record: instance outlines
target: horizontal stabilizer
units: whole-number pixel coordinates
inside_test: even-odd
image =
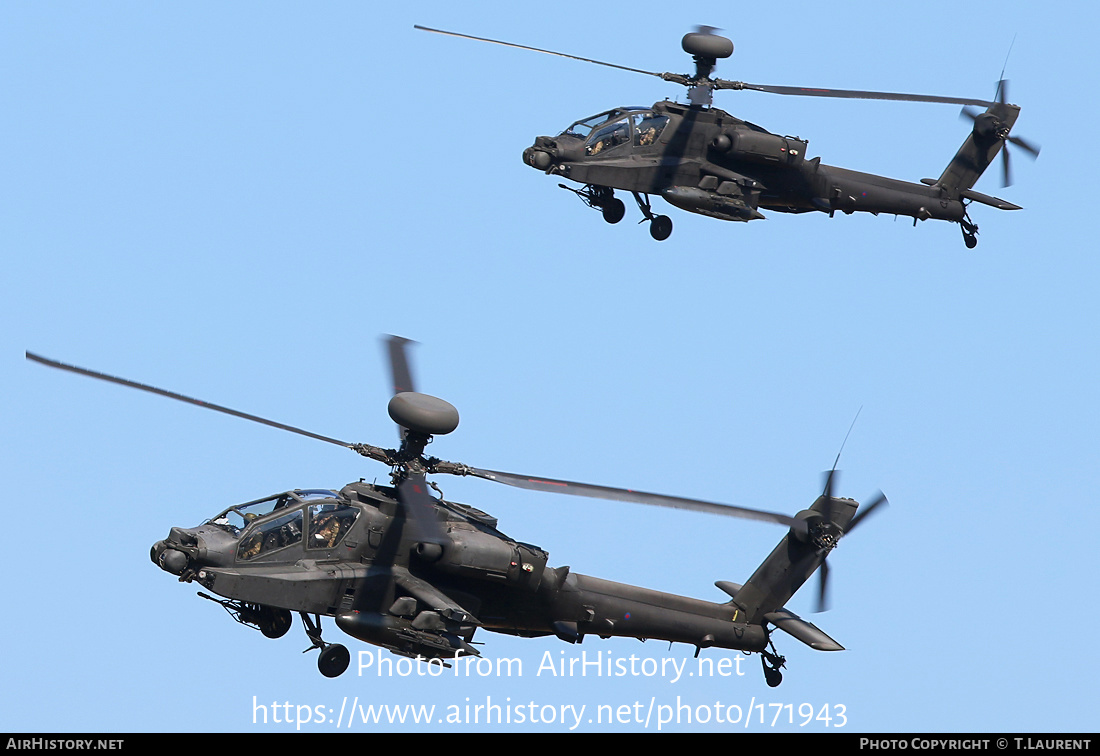
[[[714,585],[726,593],[732,598],[736,596],[738,591],[742,588],[742,585],[728,581],[716,581]]]
[[[1024,208],[1007,201],[969,189],[965,189],[960,192],[960,197],[966,199],[990,206],[1002,210],[1019,210]],[[926,178],[922,178],[920,182],[930,186],[935,186],[937,182],[935,179]]]
[[[810,622],[804,620],[785,608],[765,614],[764,619],[814,649],[821,651],[836,651],[845,650],[842,646]]]
[[[967,188],[959,193],[962,198],[988,205],[998,209],[1007,210],[1020,210],[1022,207],[998,198],[983,194]]]

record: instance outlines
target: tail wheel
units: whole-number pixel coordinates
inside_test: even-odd
[[[783,680],[781,669],[785,664],[785,657],[777,654],[766,651],[761,651],[761,658],[765,679],[769,687],[777,687]]]
[[[977,245],[978,241],[977,236],[978,230],[978,226],[969,219],[968,215],[964,214],[964,218],[960,221],[960,225],[965,244],[968,249],[974,249]]]

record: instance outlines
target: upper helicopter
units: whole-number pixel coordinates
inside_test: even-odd
[[[843,650],[831,637],[783,606],[820,567],[819,608],[825,607],[828,556],[840,539],[887,500],[881,493],[857,514],[857,501],[832,496],[835,474],[829,473],[822,493],[810,507],[793,516],[692,499],[482,469],[423,455],[432,438],[457,429],[458,411],[445,400],[415,392],[403,338],[390,337],[387,342],[395,393],[389,403],[389,416],[398,425],[401,442],[397,450],[350,443],[171,392],[27,353],[29,361],[146,391],[348,448],[390,467],[391,486],[357,481],[337,489],[297,489],[230,506],[196,527],[175,527],[149,550],[153,563],[183,582],[195,582],[221,599],[200,591],[199,596],[222,605],[235,620],[274,639],[287,633],[297,612],[313,649],[319,650],[318,668],[327,678],[341,675],[351,662],[348,648],[322,639],[322,617],[331,617],[347,635],[407,657],[442,662],[481,654],[472,640],[478,628],[522,637],[553,636],[575,644],[590,635],[661,639],[704,648],[725,648],[760,654],[766,680],[771,687],[781,683],[784,661],[770,640],[775,626],[817,650]],[[429,473],[471,476],[520,488],[699,511],[782,524],[789,531],[744,585],[721,580],[714,584],[729,597],[721,604],[585,576],[565,567],[549,567],[547,551],[503,534],[493,517],[476,508],[430,495]]]
[[[694,58],[695,74],[658,73],[542,49],[415,25],[420,30],[559,56],[652,76],[689,87],[687,105],[666,100],[649,107],[617,107],[577,121],[555,136],[540,136],[522,154],[526,165],[583,185],[579,190],[560,183],[560,187],[575,192],[588,206],[600,211],[607,222],[616,224],[625,216],[625,206],[614,190],[630,192],[656,240],[668,239],[673,229],[670,217],[654,212],[649,196],[658,196],[680,209],[724,220],[747,221],[764,218],[763,209],[787,213],[823,212],[827,214],[865,212],[906,216],[918,220],[936,219],[959,223],[966,247],[976,247],[978,228],[968,215],[968,204],[976,202],[1004,210],[1022,209],[1017,205],[973,190],[973,185],[1001,152],[1005,187],[1011,183],[1007,142],[1018,146],[1034,159],[1040,148],[1010,133],[1021,109],[1007,102],[1006,83],[1002,77],[994,101],[912,94],[751,84],[711,77],[718,60],[731,56],[734,44],[705,25],[682,37],[682,49]],[[713,90],[751,90],[783,95],[911,101],[962,105],[973,126],[960,149],[937,179],[925,178],[913,183],[822,164],[820,157],[808,158],[806,140],[778,135],[712,106]]]

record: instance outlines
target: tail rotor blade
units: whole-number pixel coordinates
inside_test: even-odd
[[[1010,136],[1008,141],[1024,150],[1033,159],[1037,158],[1040,152],[1040,148],[1032,144],[1020,137]]]
[[[828,601],[828,581],[829,569],[827,561],[823,561],[819,568],[819,579],[818,592],[815,610],[817,613],[828,611],[829,606]]]
[[[828,611],[829,607],[828,595],[829,587],[829,567],[827,559],[828,552],[819,567],[819,580],[815,611],[820,612]],[[878,509],[883,505],[888,503],[884,494],[880,491],[872,501],[859,509],[849,524],[845,534],[850,534],[859,523]]]
[[[822,496],[824,500],[824,507],[822,514],[826,522],[832,523],[832,502],[834,486],[838,478],[839,472],[835,468],[823,474],[824,482]]]
[[[849,523],[846,533],[850,533],[867,517],[873,513],[882,506],[888,504],[887,498],[880,490],[876,497],[868,504],[863,505]]]
[[[975,122],[981,112],[974,109],[968,106],[964,106],[960,112],[960,119],[967,118]]]
[[[824,482],[822,495],[828,499],[831,499],[835,480],[838,475],[838,471],[834,468],[833,469],[822,474]]]

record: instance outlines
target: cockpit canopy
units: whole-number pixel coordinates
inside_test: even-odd
[[[337,545],[350,530],[361,510],[342,499],[336,491],[321,489],[291,491],[231,507],[208,522],[240,539],[237,548],[237,560],[248,561],[275,551],[304,542],[307,549],[330,549]]]
[[[286,492],[230,507],[210,520],[210,523],[236,536],[250,523],[275,511],[292,507],[304,501],[324,498],[333,499],[338,498],[338,492],[324,489],[306,489]]]
[[[635,147],[645,147],[656,143],[669,120],[668,116],[653,112],[650,108],[638,107],[627,107],[615,109],[575,122],[566,129],[562,134],[585,139],[585,155],[592,156],[603,153],[625,144],[631,144]]]
[[[561,134],[575,136],[585,140],[594,128],[612,120],[616,120],[621,116],[631,113],[650,110],[648,108],[637,106],[617,108],[583,119],[572,124]]]

